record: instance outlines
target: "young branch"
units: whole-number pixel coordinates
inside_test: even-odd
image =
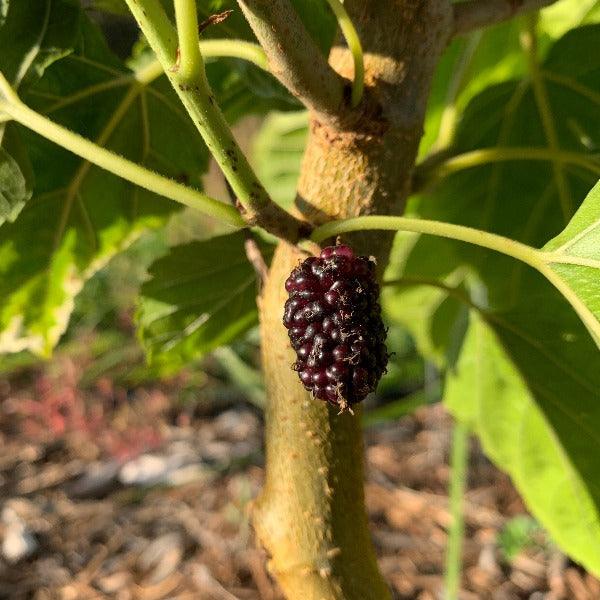
[[[277,205],[272,202],[234,138],[227,122],[216,102],[207,80],[201,55],[193,49],[198,47],[198,26],[194,0],[179,0],[175,3],[178,33],[161,7],[159,0],[127,0],[127,4],[155,53],[172,85],[206,144],[238,198],[240,210],[247,224],[260,226],[278,237],[295,242],[306,232],[307,226]]]
[[[453,29],[454,35],[462,35],[478,29],[504,21],[523,13],[543,8],[556,2],[558,0],[471,0],[466,2],[462,2],[454,5],[454,25]]]
[[[326,58],[309,34],[289,0],[273,0],[267,3],[261,0],[237,0],[255,34],[267,54],[270,70],[283,84],[309,108],[325,116],[336,116],[343,103],[345,80],[333,70]]]

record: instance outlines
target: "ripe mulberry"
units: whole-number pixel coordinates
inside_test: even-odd
[[[324,247],[319,257],[309,257],[293,270],[284,285],[290,296],[285,304],[283,320],[297,357],[293,367],[298,373],[302,384],[316,397],[344,409],[362,400],[375,389],[386,368],[388,355],[385,344],[386,330],[381,318],[381,308],[378,302],[379,288],[375,280],[375,261],[366,257],[356,256],[348,245]]]

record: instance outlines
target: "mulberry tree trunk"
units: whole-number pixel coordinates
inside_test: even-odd
[[[359,411],[338,415],[337,410],[311,398],[290,368],[295,358],[281,320],[285,298],[284,279],[304,256],[294,247],[282,242],[276,251],[260,300],[262,358],[268,394],[266,414],[266,483],[254,509],[254,524],[259,538],[270,555],[270,568],[289,600],[383,600],[391,595],[379,572],[368,529],[363,490],[363,446]],[[297,208],[311,223],[364,214],[399,214],[403,208],[422,130],[427,97],[433,71],[450,33],[451,7],[446,0],[346,0],[345,5],[359,31],[365,52],[367,95],[358,110],[348,110],[337,120],[311,114],[310,133],[298,188]],[[382,271],[391,239],[378,234],[374,236],[363,235],[350,239],[361,253],[377,256]],[[341,75],[352,76],[352,62],[347,50],[338,46],[332,50],[331,63]]]

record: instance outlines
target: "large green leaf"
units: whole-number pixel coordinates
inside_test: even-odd
[[[485,90],[473,99],[465,112],[456,134],[453,150],[457,154],[475,152],[482,149],[507,148],[547,149],[548,157],[567,151],[576,159],[576,163],[557,160],[521,160],[481,163],[448,176],[432,189],[410,201],[409,211],[422,217],[458,223],[495,232],[540,247],[562,230],[596,181],[600,172],[600,162],[595,149],[600,123],[599,97],[595,90],[600,88],[600,57],[594,50],[600,31],[600,26],[594,25],[573,30],[551,47],[545,62],[537,72],[539,89],[536,93],[529,79],[504,83]],[[415,242],[397,244],[388,277],[455,279],[476,271],[487,285],[487,302],[494,307],[514,305],[519,299],[523,266],[502,256],[467,245],[423,236]],[[401,311],[405,289],[396,288],[387,299]],[[439,303],[439,291],[429,291],[431,307]],[[415,322],[413,327],[421,329],[427,324]],[[545,97],[540,101],[539,88]]]
[[[553,356],[542,357],[526,340],[499,338],[480,317],[473,315],[466,340],[455,371],[450,373],[445,394],[445,404],[457,418],[470,424],[479,437],[488,456],[501,468],[507,471],[533,514],[548,530],[556,542],[574,558],[596,574],[600,573],[600,465],[596,459],[600,451],[600,443],[594,423],[600,422],[600,378],[597,371],[579,382],[576,390],[567,390],[567,385],[561,380],[565,369],[553,361]],[[531,354],[531,360],[539,360],[545,379],[535,383],[533,394],[512,360],[510,348]],[[504,323],[491,321],[495,330],[503,330]],[[578,403],[567,401],[576,392]],[[504,349],[499,340],[511,343]],[[559,429],[556,421],[563,421]],[[514,337],[514,331],[507,334]]]
[[[600,347],[600,286],[600,182],[593,189],[563,232],[545,245],[544,250],[550,253],[549,266],[575,295],[575,300],[579,306],[580,316],[585,319],[589,312],[588,328]]]
[[[41,354],[48,354],[66,327],[75,296],[85,281],[112,256],[130,243],[146,229],[163,224],[174,207],[173,203],[132,185],[90,164],[23,128],[18,129],[29,152],[36,179],[34,194],[14,223],[0,227],[0,296],[3,300],[0,310],[0,352],[28,349]],[[101,36],[83,14],[79,14],[79,33],[72,48],[62,58],[46,68],[42,78],[32,82],[21,95],[28,104],[62,124],[126,157],[165,174],[200,186],[200,176],[207,163],[208,155],[191,122],[180,107],[165,78],[145,87],[108,51]],[[12,3],[2,32],[15,40],[27,35],[29,24],[11,18],[13,6],[45,4],[31,1]],[[62,2],[52,2],[51,22],[62,15]],[[0,54],[0,69],[11,68]]]
[[[440,126],[450,130],[442,132],[442,138],[451,133],[453,124],[474,96],[490,86],[525,74],[527,69],[521,46],[522,19],[514,19],[456,38],[450,44],[437,67],[429,99],[425,130],[420,149],[421,155],[429,151],[440,133]],[[570,30],[585,23],[600,22],[600,2],[596,0],[562,0],[540,12],[538,26],[540,34],[538,44],[540,52],[544,53],[553,42]],[[452,140],[445,139],[446,144]]]
[[[165,372],[171,372],[210,351],[231,341],[257,323],[256,297],[257,293],[256,275],[245,254],[243,233],[235,233],[173,247],[168,255],[155,262],[150,269],[151,279],[143,285],[136,318],[140,338],[146,350],[149,361]],[[271,251],[267,245],[261,248],[268,256]]]

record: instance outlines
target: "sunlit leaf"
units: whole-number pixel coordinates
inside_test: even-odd
[[[549,254],[548,261],[551,268],[574,294],[576,299],[580,304],[580,312],[596,342],[600,347],[600,183],[595,186],[564,231],[543,247]]]
[[[532,342],[519,335],[512,322],[507,330],[504,322],[492,319],[491,324],[496,333],[477,316],[473,315],[464,347],[455,370],[450,373],[445,394],[445,403],[457,418],[469,424],[481,439],[486,454],[501,468],[508,472],[532,513],[546,528],[554,540],[576,560],[596,574],[600,573],[600,491],[597,483],[600,479],[600,465],[595,458],[600,452],[600,441],[595,424],[600,423],[600,376],[598,370],[580,378],[564,377],[570,366],[557,363],[561,359],[539,349],[537,341]],[[535,374],[535,380],[525,380],[516,365],[513,357],[527,353]],[[584,350],[587,340],[583,339],[568,342]],[[576,402],[569,402],[569,398],[576,398]]]

